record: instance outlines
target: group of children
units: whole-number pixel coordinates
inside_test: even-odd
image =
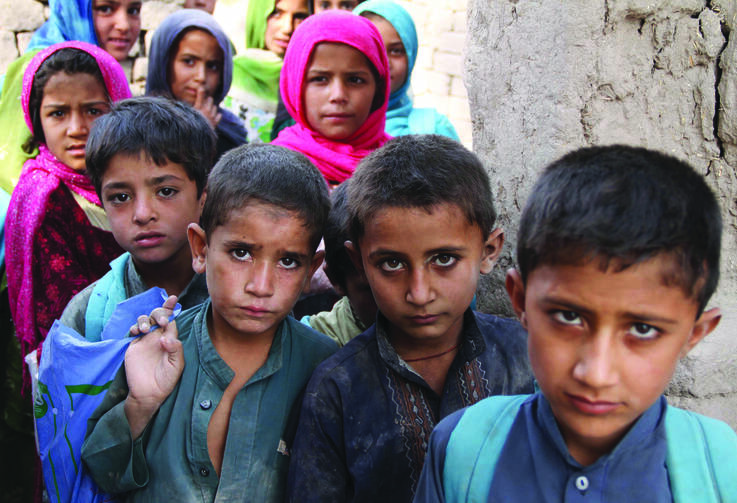
[[[40,345],[55,318],[95,342],[118,303],[158,285],[173,296],[152,313],[141,313],[124,365],[91,420],[81,456],[101,489],[132,501],[189,500],[303,501],[556,501],[594,496],[603,500],[698,501],[734,501],[737,496],[737,437],[727,425],[667,406],[662,395],[678,360],[717,326],[721,313],[705,307],[718,282],[721,221],[717,201],[701,176],[685,163],[656,152],[621,146],[582,149],[551,164],[535,187],[521,218],[515,269],[509,271],[506,286],[519,322],[471,310],[479,275],[492,271],[503,245],[486,173],[478,158],[455,141],[447,120],[434,113],[413,111],[407,91],[418,44],[411,20],[401,7],[386,0],[368,0],[353,13],[327,12],[300,20],[301,1],[279,0],[266,18],[265,47],[284,47],[280,94],[295,124],[281,131],[272,145],[243,145],[247,133],[237,117],[222,106],[234,71],[231,44],[208,13],[184,9],[164,21],[152,40],[148,92],[168,96],[131,98],[125,74],[111,51],[84,42],[64,42],[35,53],[23,75],[21,102],[31,139],[25,146],[29,156],[8,207],[6,260],[11,310],[24,355]],[[327,277],[344,297],[333,310],[298,322],[288,315],[325,258]],[[96,32],[101,47],[127,41]],[[103,17],[120,2],[94,1]],[[176,299],[186,310],[169,323]],[[310,12],[337,2],[315,2]]]

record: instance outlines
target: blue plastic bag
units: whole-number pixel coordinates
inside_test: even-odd
[[[67,503],[111,502],[116,500],[98,489],[81,460],[80,451],[86,434],[87,420],[100,403],[123,362],[126,350],[132,338],[128,337],[129,328],[135,323],[139,315],[145,314],[162,305],[167,296],[163,289],[154,288],[118,304],[110,320],[106,323],[101,342],[89,342],[73,330],[56,321],[45,339],[38,368],[38,379],[34,386],[34,413],[38,446],[46,489],[52,502]],[[182,308],[177,304],[172,320]]]

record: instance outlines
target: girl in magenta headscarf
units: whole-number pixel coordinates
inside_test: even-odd
[[[329,11],[307,18],[294,33],[286,53],[280,81],[280,89],[286,108],[297,124],[281,131],[274,143],[303,153],[319,168],[328,183],[336,185],[349,178],[360,160],[391,138],[384,132],[390,80],[386,52],[379,32],[371,22],[364,18],[342,11]]]
[[[108,112],[111,102],[131,96],[124,70],[111,55],[96,46],[82,42],[65,42],[50,46],[34,56],[24,74],[21,101],[26,123],[33,136],[26,147],[29,151],[38,146],[40,154],[25,162],[19,181],[12,195],[6,221],[6,262],[11,312],[24,357],[42,342],[55,319],[59,317],[67,303],[77,292],[106,272],[110,261],[122,252],[107,227],[107,221],[99,199],[85,171],[85,145],[91,124],[98,117]],[[24,370],[24,389],[29,385],[28,377]]]

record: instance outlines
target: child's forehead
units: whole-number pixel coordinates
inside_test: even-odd
[[[299,242],[303,237],[305,244],[309,249],[310,236],[307,227],[307,219],[298,211],[253,198],[249,198],[245,203],[228,211],[224,217],[221,226],[227,227],[233,232],[243,231],[246,235],[254,223],[260,225],[270,225],[278,221],[280,229],[293,229],[292,235],[285,235],[281,236],[285,242],[295,242],[295,236]],[[273,234],[279,234],[279,230],[275,229]]]
[[[103,182],[122,176],[133,176],[140,181],[148,181],[158,179],[173,177],[179,178],[192,183],[196,183],[190,177],[185,168],[180,164],[167,160],[158,165],[144,150],[137,153],[120,152],[111,157],[106,170],[102,175]]]
[[[430,206],[383,206],[366,215],[363,234],[360,239],[360,243],[367,243],[375,239],[384,238],[386,229],[400,229],[405,226],[411,228],[416,225],[429,225],[432,229],[433,234],[440,236],[449,236],[460,232],[465,233],[471,238],[472,233],[475,228],[482,234],[480,226],[475,222],[471,222],[467,217],[463,209],[458,204],[447,202],[443,202]],[[400,235],[396,236],[398,242],[404,241]]]

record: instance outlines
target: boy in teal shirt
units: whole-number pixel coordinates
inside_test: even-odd
[[[200,225],[190,224],[188,234],[195,272],[206,274],[211,301],[182,313],[173,324],[152,314],[160,328],[132,342],[126,354],[125,372],[119,373],[100,407],[90,420],[82,457],[97,484],[108,493],[123,495],[127,501],[248,501],[273,502],[282,501],[288,460],[286,428],[290,411],[316,365],[338,348],[333,341],[287,316],[322,259],[322,252],[316,251],[329,208],[328,191],[319,172],[302,154],[266,144],[236,148],[222,157],[209,177]],[[150,317],[144,316],[138,326],[147,331]],[[172,296],[163,307],[173,308]]]
[[[719,309],[704,309],[718,282],[721,222],[717,200],[701,176],[685,163],[657,152],[621,146],[581,149],[548,166],[529,198],[521,220],[517,250],[518,269],[509,270],[506,285],[514,310],[528,332],[528,353],[541,393],[527,396],[492,398],[449,417],[434,430],[415,502],[460,501],[617,501],[682,502],[737,501],[737,437],[727,424],[668,406],[662,395],[679,360],[716,327],[721,317]]]
[[[147,98],[127,99],[116,104],[91,131],[86,148],[86,167],[105,210],[114,238],[126,252],[111,263],[111,271],[73,297],[61,315],[61,322],[92,341],[99,341],[104,326],[118,303],[156,286],[163,288],[171,295],[177,295],[183,308],[195,306],[206,300],[208,295],[204,275],[194,273],[187,235],[187,226],[199,219],[206,180],[214,158],[215,138],[211,127],[201,114],[187,105],[162,98]]]

